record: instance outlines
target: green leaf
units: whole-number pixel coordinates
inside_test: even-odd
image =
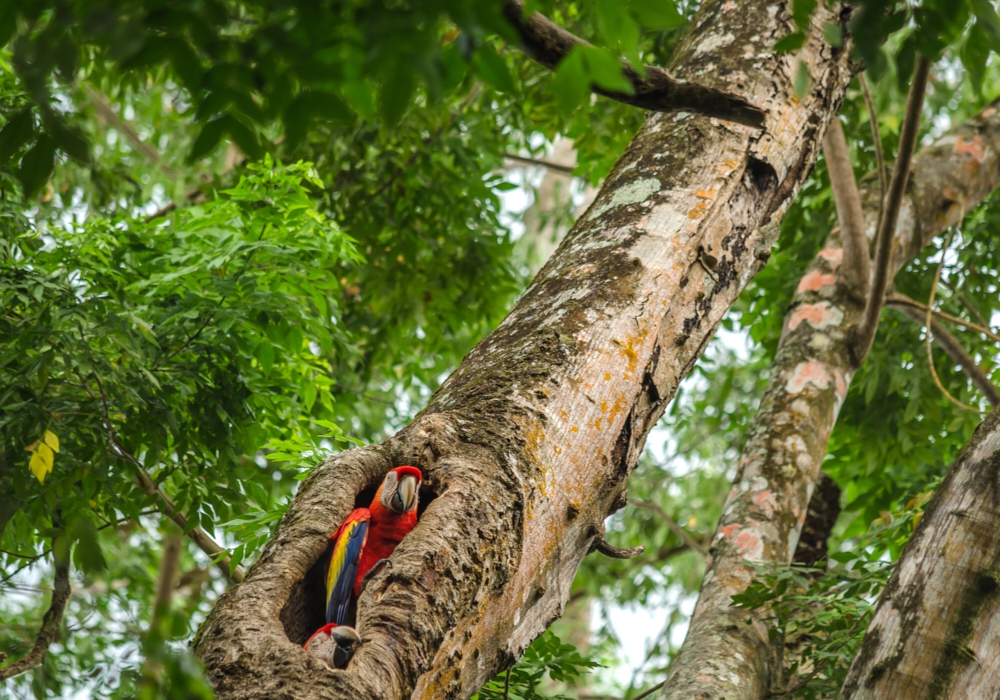
[[[381,86],[380,97],[381,114],[386,126],[392,126],[396,125],[411,102],[416,86],[415,76],[412,70],[403,64],[398,64],[394,70],[390,71]]]
[[[634,92],[633,86],[623,73],[621,60],[611,51],[590,47],[580,47],[591,82],[597,86],[606,90],[630,94]]]
[[[274,352],[273,348],[269,342],[263,341],[258,346],[255,352],[255,356],[258,360],[265,373],[270,371],[274,363]]]
[[[793,0],[792,5],[792,17],[798,27],[803,30],[808,29],[811,17],[817,6],[818,0]]]
[[[991,49],[995,52],[1000,53],[1000,19],[990,0],[971,0],[973,11],[977,19],[976,26],[981,27],[984,33],[986,39]]]
[[[239,120],[231,116],[225,117],[227,130],[233,140],[245,155],[249,158],[255,160],[262,156],[263,150],[255,132]]]
[[[572,112],[590,95],[590,83],[584,65],[583,53],[580,47],[575,47],[569,54],[557,67],[551,85],[552,93],[557,109],[564,119],[568,119]]]
[[[805,62],[800,60],[797,65],[794,86],[796,97],[800,100],[804,99],[808,93],[811,85],[811,77],[807,66]]]
[[[97,538],[98,533],[95,526],[87,518],[81,517],[74,521],[72,529],[73,535],[77,540],[75,551],[75,557],[80,568],[87,573],[97,573],[107,569],[107,564]]]
[[[27,108],[12,116],[0,131],[0,165],[5,164],[11,156],[29,141],[34,132],[34,121],[31,109]]]
[[[976,93],[981,95],[986,68],[990,53],[990,49],[986,33],[982,26],[977,22],[970,30],[961,50],[961,60]]]
[[[774,49],[777,53],[789,53],[797,50],[803,46],[806,40],[806,35],[802,32],[796,32],[787,35],[781,39],[775,44]]]
[[[824,37],[827,43],[835,47],[840,47],[843,43],[843,34],[841,26],[835,23],[829,22],[824,25]]]
[[[22,158],[18,172],[18,176],[27,199],[33,197],[46,182],[54,167],[55,143],[49,135],[43,133],[37,140],[35,144]]]
[[[215,149],[222,137],[227,127],[227,119],[224,117],[210,121],[203,126],[192,147],[191,151],[188,156],[188,162],[192,163],[197,160],[208,154]]]
[[[484,44],[475,53],[473,59],[473,65],[477,73],[489,84],[501,91],[512,94],[516,91],[515,86],[506,64],[490,45]]]
[[[675,2],[671,0],[632,0],[630,7],[631,12],[644,27],[655,30],[682,26],[686,21],[677,9]]]

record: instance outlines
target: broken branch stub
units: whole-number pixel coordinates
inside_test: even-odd
[[[640,456],[646,437],[741,290],[767,261],[780,217],[815,161],[819,134],[838,109],[851,76],[846,51],[822,43],[823,24],[836,16],[820,8],[806,44],[796,58],[773,53],[773,43],[787,32],[789,19],[761,0],[741,5],[718,0],[704,3],[675,52],[672,73],[745,95],[768,110],[764,131],[700,116],[654,114],[638,133],[597,196],[502,324],[470,353],[412,423],[383,444],[343,453],[317,467],[302,485],[277,532],[240,586],[222,596],[194,642],[219,698],[468,698],[499,670],[509,666],[564,608],[576,570],[600,531],[594,526],[623,504],[625,480]],[[357,493],[376,485],[387,470],[402,463],[420,466],[433,499],[392,557],[393,565],[373,577],[358,604],[358,630],[365,642],[345,671],[327,670],[296,646],[321,623],[322,597],[310,575],[325,549],[327,537],[355,505]],[[815,87],[803,98],[795,97],[794,79],[800,59],[808,65]],[[717,260],[711,275],[702,267],[705,254]]]

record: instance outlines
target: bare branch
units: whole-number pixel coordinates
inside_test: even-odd
[[[870,350],[877,330],[880,314],[889,280],[889,266],[896,223],[909,177],[930,66],[930,62],[925,56],[919,56],[907,103],[905,115],[901,130],[899,148],[887,196],[884,201],[883,214],[877,228],[875,262],[871,289],[863,316],[858,328],[855,346],[855,360],[859,366]]]
[[[0,682],[36,668],[43,663],[49,647],[58,634],[64,613],[71,596],[71,588],[69,578],[69,559],[55,555],[55,572],[52,596],[49,608],[43,618],[41,627],[32,650],[24,657],[16,662],[0,670]]]
[[[990,329],[970,322],[966,320],[936,309],[932,309],[933,315],[939,318],[959,325],[969,330],[977,332],[996,342],[1000,342],[1000,335],[993,333]],[[889,294],[886,301],[887,304],[891,302],[898,306],[909,306],[926,312],[929,308],[927,305],[917,301],[898,293]]]
[[[977,388],[984,394],[993,407],[1000,405],[1000,391],[977,365],[972,357],[961,344],[947,329],[936,320],[931,320],[931,332],[935,340],[954,362],[959,365]],[[924,305],[901,295],[893,294],[887,300],[886,305],[899,311],[912,320],[922,325],[926,324],[926,313],[920,310]]]
[[[876,157],[877,171],[880,186],[879,195],[879,212],[878,221],[880,221],[883,212],[885,195],[888,187],[886,170],[879,125],[873,97],[870,88],[863,72],[859,72],[858,76],[868,114]],[[879,228],[877,222],[875,230]]]
[[[763,127],[766,112],[739,96],[703,85],[677,80],[666,71],[654,66],[645,66],[645,79],[624,60],[621,71],[633,86],[633,94],[609,91],[592,85],[593,92],[620,102],[647,110],[660,112],[687,111],[759,128]],[[524,51],[536,61],[552,71],[575,47],[590,45],[538,12],[525,16],[524,0],[507,0],[503,7],[504,15],[517,31],[521,39]]]
[[[144,141],[130,124],[119,117],[111,106],[107,97],[99,90],[91,85],[87,84],[85,90],[97,117],[99,121],[121,134],[138,153],[155,165],[161,161],[162,155],[156,148]],[[171,174],[168,166],[164,164],[162,168],[167,174]]]
[[[655,513],[668,527],[673,532],[683,541],[687,548],[692,549],[703,557],[707,557],[707,549],[667,514],[658,504],[629,499],[629,504]]]
[[[843,262],[839,269],[842,273],[849,289],[862,299],[867,298],[870,279],[870,265],[868,243],[865,233],[865,221],[860,196],[842,126],[838,118],[834,118],[829,125],[823,140],[823,151],[831,181],[843,242]]]
[[[169,537],[164,543],[157,586],[155,593],[153,609],[148,631],[146,644],[147,653],[142,669],[140,684],[140,696],[155,696],[162,683],[163,668],[156,654],[148,654],[149,648],[155,649],[157,644],[162,645],[163,637],[159,629],[164,616],[169,615],[182,546],[182,535],[176,534]]]
[[[645,547],[641,545],[629,548],[619,548],[612,545],[605,540],[602,536],[598,536],[592,547],[592,551],[596,551],[611,558],[620,559],[631,559],[640,555],[645,551]]]
[[[503,158],[530,165],[539,166],[557,172],[572,175],[574,167],[560,164],[545,160],[541,160],[510,153],[505,153]]]

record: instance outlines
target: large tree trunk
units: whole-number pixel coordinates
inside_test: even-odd
[[[837,415],[857,366],[852,334],[864,311],[864,300],[851,295],[840,268],[843,252],[839,232],[834,231],[802,279],[788,311],[766,392],[741,454],[737,474],[711,547],[711,556],[687,637],[671,668],[662,698],[756,700],[781,684],[780,652],[771,648],[760,614],[731,607],[731,597],[747,589],[756,571],[744,562],[786,564],[791,561]],[[891,265],[893,275],[934,238],[1000,185],[1000,111],[993,106],[917,155],[896,230]],[[869,238],[873,236],[878,212],[877,185],[862,193]]]
[[[468,697],[501,668],[507,667],[562,610],[579,563],[602,535],[604,518],[625,503],[624,486],[650,430],[740,291],[767,260],[779,218],[813,164],[826,123],[838,109],[850,77],[846,51],[822,43],[823,25],[841,18],[824,8],[816,13],[806,46],[795,58],[773,52],[775,42],[793,29],[786,3],[706,1],[676,52],[673,74],[743,95],[769,112],[764,130],[684,114],[652,116],[635,138],[592,204],[501,326],[470,354],[413,423],[384,444],[346,452],[319,465],[302,485],[278,531],[239,587],[222,596],[194,643],[220,698],[339,698]],[[417,526],[361,596],[357,626],[365,643],[346,671],[329,671],[297,647],[322,621],[322,592],[314,574],[328,536],[357,501],[364,502],[388,468],[416,463],[426,472],[424,499],[432,498]],[[809,68],[813,87],[803,99],[795,98],[793,84],[799,59]]]
[[[1000,693],[1000,667],[998,649],[1000,639],[1000,420],[996,410],[980,426],[936,492],[888,582],[840,696],[845,700],[903,699],[912,700],[955,700],[996,698]]]

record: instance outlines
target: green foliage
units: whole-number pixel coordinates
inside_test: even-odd
[[[892,570],[892,564],[913,532],[923,513],[923,507],[932,494],[928,491],[912,498],[905,508],[895,513],[884,513],[866,533],[831,555],[831,567],[813,568],[801,566],[756,566],[759,578],[743,593],[732,597],[734,606],[757,611],[771,624],[768,630],[771,642],[784,647],[787,682],[785,688],[771,689],[775,693],[786,692],[785,697],[818,700],[835,695],[841,687],[875,610],[875,604]]]
[[[574,646],[565,643],[550,631],[546,631],[527,648],[522,656],[507,672],[503,672],[487,683],[473,698],[479,700],[564,700],[568,697],[560,694],[549,694],[544,688],[546,678],[553,682],[573,684],[600,664],[580,654]]]

